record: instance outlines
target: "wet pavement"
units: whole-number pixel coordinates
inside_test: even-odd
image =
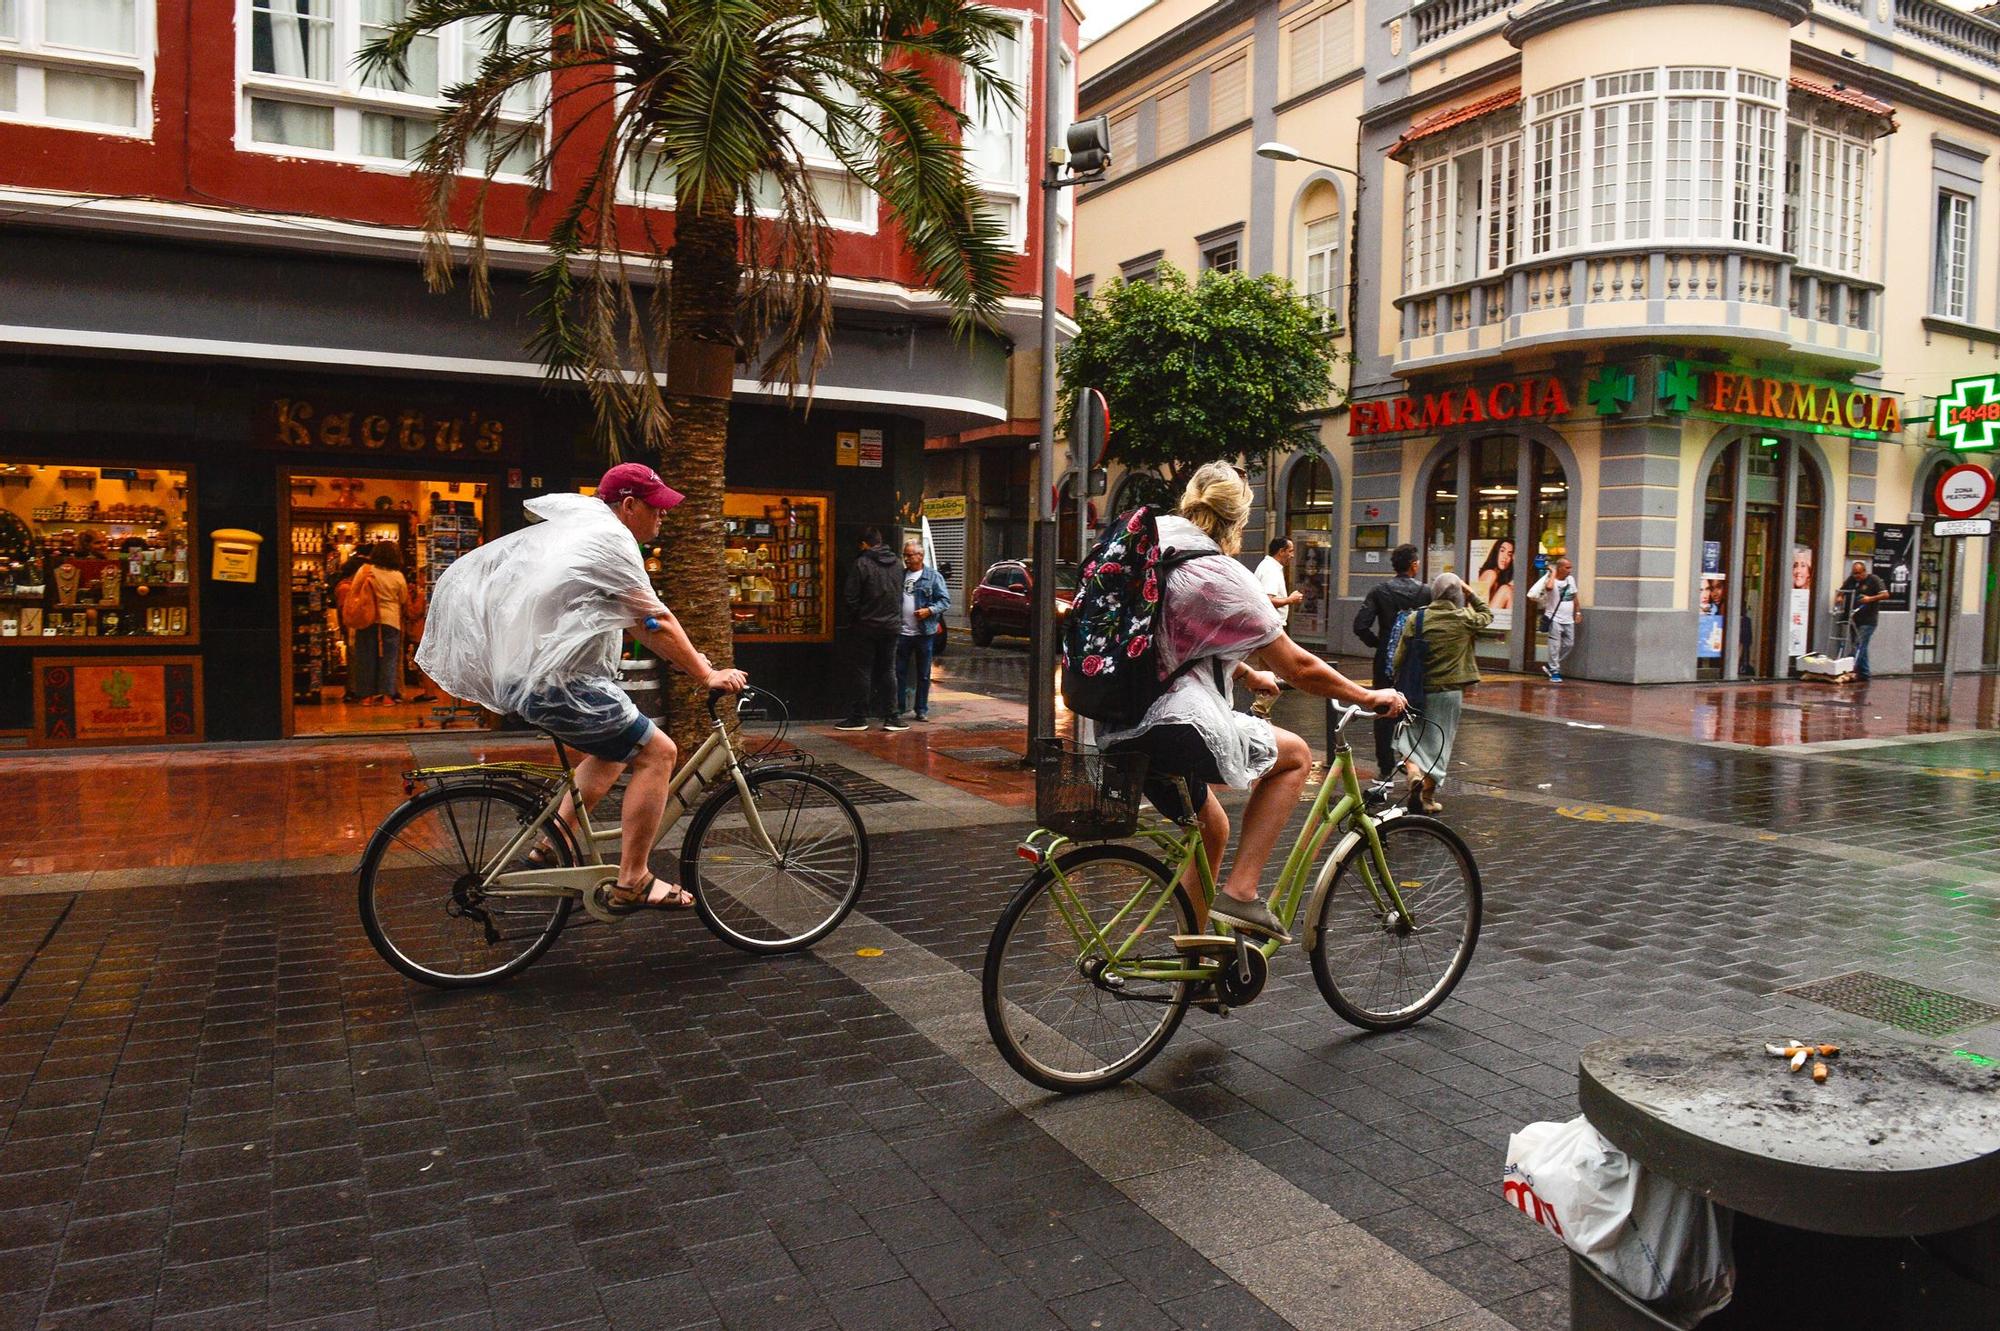
[[[809,736],[814,747],[916,797],[881,807],[865,914],[808,956],[761,960],[725,949],[687,915],[573,927],[535,969],[500,990],[445,994],[406,984],[379,962],[355,923],[352,876],[229,871],[100,891],[40,892],[17,870],[0,910],[0,1326],[1029,1328],[1566,1327],[1565,1254],[1500,1198],[1505,1137],[1530,1120],[1574,1115],[1576,1056],[1595,1038],[1679,1030],[1855,1033],[1886,1028],[1781,991],[1860,969],[2000,1004],[2000,735],[1753,751],[1489,711],[1468,714],[1443,800],[1482,864],[1488,913],[1478,955],[1453,1001],[1413,1032],[1365,1037],[1332,1016],[1296,954],[1282,954],[1263,998],[1223,1020],[1198,1012],[1129,1093],[1061,1103],[1028,1091],[984,1044],[974,979],[988,932],[1022,867],[1011,852],[1029,807],[996,758],[949,757],[1019,738],[1018,709],[965,695],[932,731]],[[265,824],[336,828],[399,796],[388,747],[332,780],[261,761],[234,768],[236,786],[267,792]],[[156,755],[115,770],[134,789],[176,791],[187,775]],[[161,826],[138,796],[93,805],[94,828]],[[2000,1024],[1913,1038],[2000,1057]],[[1318,734],[1312,703],[1288,696],[1281,718]],[[952,690],[1009,668],[1001,656],[974,661]],[[947,769],[993,765],[993,798]],[[229,777],[205,775],[213,818]]]

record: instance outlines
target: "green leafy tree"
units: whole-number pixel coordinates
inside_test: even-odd
[[[1166,475],[1164,493],[1176,494],[1188,473],[1208,460],[1241,458],[1249,469],[1260,467],[1271,450],[1318,449],[1318,426],[1308,415],[1333,399],[1332,370],[1338,356],[1317,312],[1282,277],[1209,273],[1192,283],[1177,268],[1163,264],[1155,282],[1113,282],[1082,308],[1078,334],[1059,354],[1064,420],[1072,417],[1076,390],[1093,386],[1105,393],[1112,414],[1108,453],[1130,469]]]
[[[444,109],[416,166],[427,207],[425,270],[434,290],[448,288],[462,259],[476,309],[489,306],[486,203],[495,172],[532,174],[549,221],[531,345],[553,376],[585,384],[612,455],[654,460],[687,497],[668,519],[664,593],[696,644],[721,667],[733,658],[722,562],[724,462],[734,366],[753,362],[766,383],[807,390],[828,353],[833,322],[831,234],[807,156],[831,157],[885,205],[924,281],[952,305],[960,332],[992,317],[1011,269],[1003,228],[981,211],[960,141],[967,123],[946,82],[960,72],[982,106],[1015,102],[992,59],[1008,18],[962,0],[403,0],[402,19],[363,52],[360,66],[372,79],[400,87],[413,54],[454,23],[484,52],[467,82],[445,90]],[[699,685],[672,674],[673,734],[685,747],[701,737]],[[621,205],[621,192],[636,188],[675,200],[672,220]]]

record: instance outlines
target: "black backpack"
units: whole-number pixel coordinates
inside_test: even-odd
[[[1218,553],[1213,551],[1162,554],[1157,527],[1157,510],[1143,506],[1113,519],[1079,568],[1079,584],[1061,632],[1063,662],[1062,693],[1070,711],[1113,728],[1135,725],[1175,678],[1196,662],[1185,663],[1173,676],[1162,677],[1156,633],[1167,573],[1180,563]]]
[[[1422,634],[1424,610],[1420,609],[1402,611],[1391,630],[1387,648],[1387,657],[1392,669],[1391,687],[1402,693],[1411,709],[1421,711],[1425,696],[1424,681],[1428,655],[1428,645]],[[1398,644],[1405,636],[1409,640],[1399,664],[1396,658]]]

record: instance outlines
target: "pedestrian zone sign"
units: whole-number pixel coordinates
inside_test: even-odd
[[[1946,446],[1959,452],[1993,449],[2000,445],[2000,373],[1955,379],[1949,392],[1937,399],[1934,434]]]

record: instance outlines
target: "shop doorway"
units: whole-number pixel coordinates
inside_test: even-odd
[[[1795,440],[1762,435],[1732,441],[1716,456],[1703,483],[1703,522],[1699,555],[1695,663],[1697,679],[1775,678],[1792,675],[1820,629],[1824,490],[1818,466]]]
[[[441,724],[481,727],[488,719],[482,709],[450,699],[416,670],[413,658],[432,588],[445,567],[488,538],[488,483],[461,479],[366,475],[334,476],[298,473],[283,476],[279,543],[288,573],[283,601],[287,656],[287,734],[302,736],[383,733],[432,728]],[[364,565],[380,571],[369,576],[394,594],[377,596],[378,623],[355,629],[342,622],[340,593]]]
[[[1493,624],[1480,638],[1475,652],[1482,663],[1498,669],[1521,668],[1546,658],[1546,645],[1533,613],[1526,613],[1526,593],[1558,559],[1568,554],[1568,502],[1571,480],[1565,460],[1546,443],[1499,434],[1446,449],[1434,460],[1426,489],[1424,572],[1427,578],[1446,572],[1459,573],[1493,610]]]
[[[1289,634],[1295,639],[1321,645],[1330,645],[1336,557],[1333,514],[1338,497],[1334,476],[1325,458],[1306,456],[1293,466],[1284,490],[1285,513],[1282,534],[1295,543],[1290,577],[1293,588],[1305,596],[1301,604],[1293,609],[1289,622]]]

